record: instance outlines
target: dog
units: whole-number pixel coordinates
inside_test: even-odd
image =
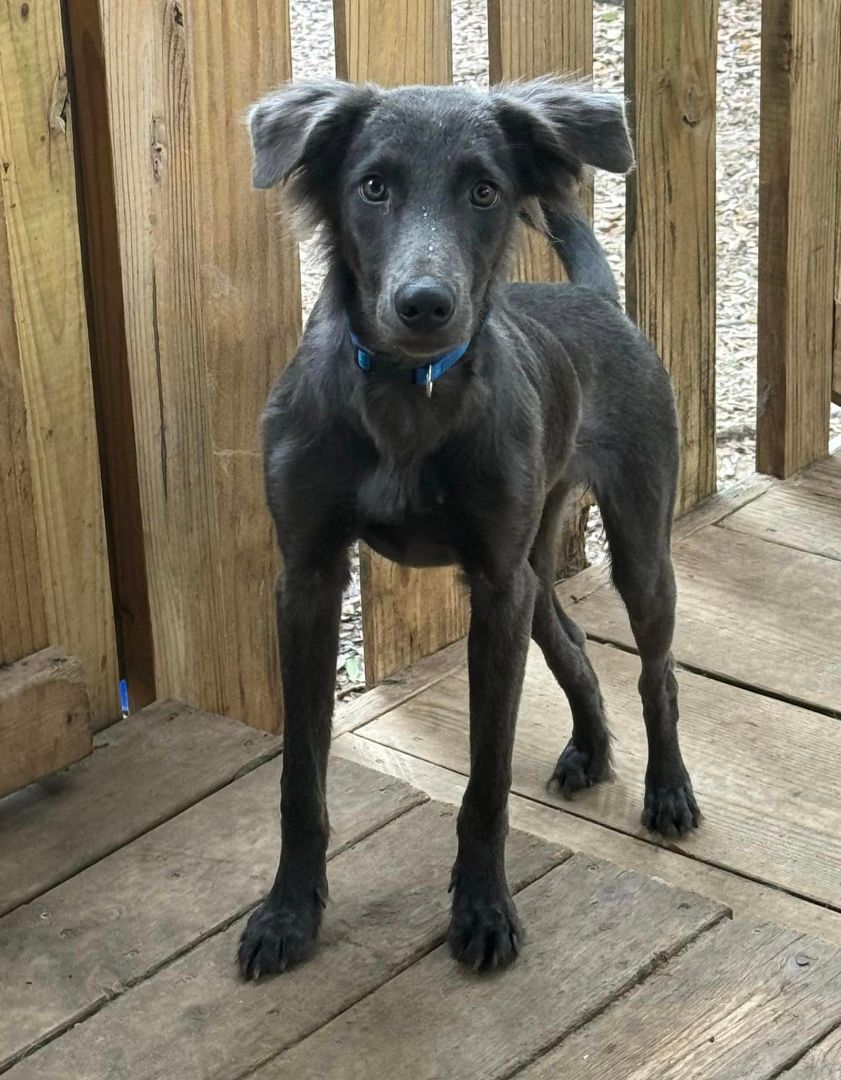
[[[553,589],[557,530],[569,492],[587,484],[600,507],[610,548],[613,580],[627,607],[641,662],[640,689],[649,748],[642,821],[650,829],[673,838],[698,826],[699,812],[679,746],[677,688],[670,652],[676,603],[670,539],[678,460],[677,423],[670,381],[652,346],[619,308],[615,281],[576,195],[583,171],[591,167],[625,174],[634,163],[622,100],[555,77],[479,91],[448,87],[382,88],[334,81],[289,85],[258,102],[249,112],[255,188],[283,185],[296,218],[321,231],[327,265],[325,281],[296,354],[272,391],[264,417],[265,485],[284,563],[276,600],[286,726],[281,785],[282,841],[277,879],[241,934],[238,965],[245,979],[280,971],[312,954],[327,896],[325,791],[342,595],[349,576],[348,549],[358,538],[389,559],[414,567],[458,565],[469,588],[470,775],[458,817],[449,940],[454,957],[477,970],[506,966],[520,949],[521,929],[506,880],[504,857],[513,739],[529,640],[534,638],[570,704],[573,730],[551,777],[565,797],[611,777],[611,742],[597,678],[586,655],[584,635],[561,607]],[[506,284],[506,272],[524,223],[548,233],[571,284]]]

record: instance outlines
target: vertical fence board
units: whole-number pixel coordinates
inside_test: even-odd
[[[267,729],[277,727],[280,715],[272,598],[276,563],[260,478],[259,416],[273,376],[289,353],[299,328],[297,257],[267,222],[265,201],[250,193],[250,153],[242,118],[248,103],[291,73],[287,8],[283,0],[242,8],[231,0],[212,6],[168,0],[137,4],[130,0],[100,0],[100,14],[121,263],[121,277],[157,690],[158,697],[175,696]]]
[[[835,219],[835,259],[836,269],[835,278],[836,282],[834,304],[833,347],[832,400],[841,407],[841,108],[839,108],[837,119],[837,132],[838,150],[836,180]]]
[[[667,0],[627,0],[625,19],[626,47],[626,79],[638,164],[628,183],[627,222],[627,302],[629,313],[653,341],[671,375],[676,394],[681,433],[682,460],[676,509],[684,511],[715,490],[715,133],[717,0],[698,0],[680,5]]]
[[[762,8],[762,63],[761,80],[757,466],[762,471],[785,477],[827,454],[832,371],[835,274],[834,225],[838,213],[839,113],[841,106],[841,0],[764,0]]]
[[[29,498],[21,435],[24,426],[19,393],[22,389],[35,528],[25,508],[18,523],[17,549],[12,572],[21,581],[20,558],[39,563],[47,641],[63,646],[82,661],[96,727],[117,717],[117,661],[93,403],[77,215],[72,117],[69,105],[59,0],[44,0],[38,4],[7,4],[0,18],[0,172],[8,261],[0,276],[8,276],[2,321],[13,317],[17,331],[3,330],[4,373],[15,367],[7,351],[17,348],[20,368],[10,384],[13,428],[4,434],[15,441],[15,451],[3,490],[11,479],[16,500]],[[22,604],[19,591],[15,603],[26,624],[17,647],[44,644],[35,569],[24,570],[28,598]]]
[[[549,73],[568,75],[591,75],[593,66],[593,0],[488,0],[489,71],[491,83],[530,78]],[[517,257],[516,278],[528,281],[563,281],[565,277],[561,263],[544,238],[530,230]],[[592,212],[592,186],[589,182],[583,187],[582,200]]]
[[[530,78],[549,73],[591,76],[593,65],[593,0],[488,0],[489,71],[491,83]],[[515,278],[527,281],[562,281],[566,278],[562,265],[545,238],[529,229],[517,254]],[[589,495],[583,495],[575,512],[568,515],[568,523],[560,537],[557,553],[557,570],[559,577],[587,566],[585,549],[586,529],[591,499]],[[592,216],[592,184],[588,179],[582,186],[581,201]]]
[[[33,554],[38,548],[26,425],[26,413],[18,341],[13,309],[8,299],[13,293],[5,224],[4,199],[0,198],[0,353],[0,666],[40,650],[48,642],[40,564]]]
[[[262,728],[276,728],[280,716],[274,590],[278,566],[271,521],[265,506],[259,422],[268,392],[283,365],[295,352],[301,328],[300,278],[296,245],[276,227],[277,192],[267,196],[250,192],[251,156],[242,120],[246,107],[261,94],[292,76],[287,0],[262,0],[258,5],[226,0],[221,4],[193,3],[190,30],[194,95],[194,148],[199,216],[199,262],[207,378],[211,389],[212,477],[219,523],[227,681],[226,712]]]
[[[464,590],[454,569],[448,568],[418,571],[400,566],[382,558],[362,545],[360,555],[366,678],[371,685],[462,636],[467,629],[467,605]],[[334,0],[337,66],[338,75],[358,81],[372,80],[387,86],[408,83],[445,83],[451,80],[450,0],[425,0],[397,2],[390,0]]]
[[[116,630],[121,672],[127,683],[131,705],[136,710],[155,700],[154,655],[137,466],[120,264],[120,249],[109,126],[107,78],[98,0],[73,0],[66,8],[72,62],[70,88],[74,111],[82,193],[82,239],[86,279],[92,365],[100,446],[100,461],[109,541]]]

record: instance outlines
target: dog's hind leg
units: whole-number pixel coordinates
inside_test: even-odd
[[[632,486],[626,481],[607,479],[596,491],[611,551],[613,580],[627,608],[641,663],[639,686],[647,734],[648,752],[643,823],[652,830],[669,837],[679,837],[698,825],[700,816],[690,779],[682,757],[678,736],[678,692],[671,653],[675,616],[676,589],[670,553],[673,479],[654,468],[637,470],[638,482]],[[611,478],[623,475],[617,468],[606,474]]]
[[[567,697],[572,716],[573,728],[569,742],[559,757],[550,780],[567,797],[611,776],[610,738],[597,677],[586,654],[584,634],[562,608],[554,590],[555,548],[558,514],[567,493],[565,485],[559,485],[549,497],[530,558],[538,582],[531,636],[540,648],[549,668]]]

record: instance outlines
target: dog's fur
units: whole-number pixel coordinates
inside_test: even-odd
[[[265,415],[265,477],[284,566],[276,599],[285,709],[281,861],[271,893],[249,921],[240,945],[240,967],[246,978],[283,969],[312,951],[327,893],[325,788],[342,592],[348,578],[348,547],[359,537],[383,555],[412,566],[458,564],[470,589],[469,663],[471,774],[460,812],[449,939],[455,956],[476,968],[506,965],[517,954],[521,931],[504,873],[504,852],[514,730],[529,638],[534,637],[569,701],[574,729],[551,778],[567,796],[610,776],[610,740],[597,680],[585,653],[583,634],[561,608],[553,591],[555,532],[567,493],[587,483],[598,501],[610,545],[613,579],[627,607],[642,663],[639,685],[649,745],[643,821],[650,828],[674,837],[697,825],[698,811],[677,741],[677,691],[670,654],[676,600],[669,541],[678,460],[676,422],[670,383],[651,345],[621,312],[606,260],[576,202],[577,180],[586,164],[624,173],[634,163],[621,102],[570,83],[547,79],[480,92],[420,86],[391,90],[335,82],[289,86],[260,102],[250,111],[255,187],[284,182],[296,212],[322,229],[328,263],[326,281],[297,354],[274,388]],[[574,284],[503,284],[523,217],[548,230]],[[350,326],[370,350],[410,369],[470,338],[469,352],[425,394],[424,388],[360,371],[349,336]],[[443,284],[455,301],[450,321],[422,333],[404,325],[394,307],[396,289],[421,277]],[[491,184],[499,193],[494,206],[475,206]]]

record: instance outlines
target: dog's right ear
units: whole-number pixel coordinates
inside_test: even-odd
[[[329,154],[333,171],[337,167],[342,150],[359,121],[369,112],[377,99],[377,87],[333,80],[315,83],[288,84],[262,99],[249,108],[248,120],[254,156],[252,181],[255,188],[269,188],[288,179],[305,168],[323,150]]]

